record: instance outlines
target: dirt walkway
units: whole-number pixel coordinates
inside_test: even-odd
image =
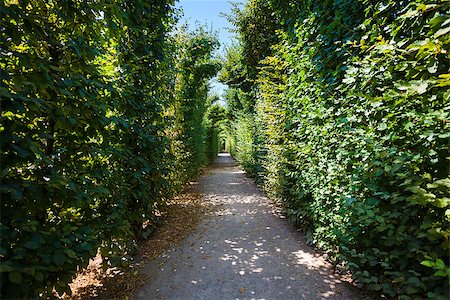
[[[146,285],[136,293],[136,299],[360,299],[359,291],[337,275],[333,274],[328,263],[310,247],[305,243],[303,238],[276,210],[254,184],[235,163],[229,155],[221,154],[210,172],[201,179],[194,190],[204,194],[204,201],[211,203],[211,212],[199,225],[196,232],[189,237],[181,247],[169,251],[149,264],[145,270],[150,279]]]

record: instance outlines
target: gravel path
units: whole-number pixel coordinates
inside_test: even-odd
[[[137,299],[361,299],[359,291],[330,270],[330,265],[306,243],[301,235],[287,221],[258,189],[252,180],[248,178],[229,155],[221,153],[213,168],[199,182],[195,189],[204,194],[204,201],[210,202],[211,208],[210,213],[200,223],[196,232],[189,236],[181,247],[172,249],[148,264],[145,271],[151,280],[135,294]]]

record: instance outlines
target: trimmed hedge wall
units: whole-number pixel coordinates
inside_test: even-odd
[[[308,240],[326,251],[336,264],[345,265],[359,283],[385,296],[403,299],[447,299],[449,290],[450,180],[449,176],[450,62],[450,3],[442,1],[270,1],[271,15],[277,17],[280,28],[258,33],[276,35],[279,40],[264,47],[271,49],[257,65],[245,66],[248,49],[244,42],[237,51],[242,58],[229,55],[225,67],[242,65],[242,69],[222,72],[222,79],[235,89],[240,89],[241,97],[231,97],[232,114],[236,115],[234,137],[236,157],[251,174],[255,174],[269,195],[282,200],[293,222],[305,231]],[[245,68],[259,68],[251,93],[241,89],[234,74],[244,74]],[[248,14],[255,14],[255,0],[250,2],[236,17],[240,21]],[[246,38],[246,29],[239,27],[240,22],[235,22],[242,39]],[[237,105],[254,102],[254,106],[246,110]]]
[[[212,51],[218,47],[215,37],[201,29],[191,33],[169,35],[174,25],[173,0],[143,1],[103,1],[69,0],[35,1],[2,1],[0,9],[1,21],[1,57],[0,66],[2,75],[0,140],[1,152],[0,290],[2,298],[27,298],[51,295],[53,290],[70,293],[69,283],[79,268],[84,268],[99,250],[106,266],[122,266],[130,260],[138,239],[144,238],[154,230],[155,211],[206,163],[206,128],[202,122],[206,107],[207,80],[217,72],[219,66],[212,59]],[[195,86],[198,92],[194,93],[186,84]]]

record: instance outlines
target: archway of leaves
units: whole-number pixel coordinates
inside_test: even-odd
[[[106,1],[66,0],[44,1],[8,0],[1,3],[1,70],[2,74],[1,101],[1,222],[0,269],[2,298],[25,298],[50,295],[54,289],[59,292],[70,291],[68,285],[79,268],[83,268],[99,249],[107,265],[122,265],[131,255],[137,240],[152,231],[156,210],[218,153],[217,126],[205,117],[208,106],[208,80],[218,72],[220,65],[213,58],[213,52],[219,45],[213,34],[200,28],[192,32],[174,32],[174,0],[145,1]]]
[[[374,1],[370,0],[348,1],[273,1],[249,0],[242,10],[237,5],[230,19],[236,26],[240,42],[228,50],[221,79],[230,86],[227,96],[231,125],[227,128],[226,145],[248,173],[252,174],[270,196],[281,199],[289,216],[306,234],[310,242],[325,250],[334,261],[350,270],[359,283],[380,294],[401,299],[447,299],[449,290],[450,179],[449,175],[450,63],[450,3],[446,1]]]

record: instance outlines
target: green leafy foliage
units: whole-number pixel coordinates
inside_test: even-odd
[[[188,180],[183,168],[189,168],[188,176],[193,175],[206,163],[206,125],[202,122],[206,111],[207,79],[215,75],[219,65],[209,58],[218,43],[212,35],[201,31],[179,41],[169,35],[174,23],[173,0],[145,1],[21,1],[2,1],[1,58],[0,65],[2,74],[0,139],[1,157],[0,289],[2,298],[30,298],[40,294],[45,297],[54,291],[71,293],[68,286],[78,270],[100,251],[106,266],[124,266],[130,259],[137,241],[152,232],[154,223],[156,209]],[[191,155],[173,150],[186,149]]]
[[[268,1],[281,27],[277,38],[264,45],[272,50],[260,62],[252,91],[233,92],[230,115],[236,116],[233,127],[234,155],[260,182],[269,195],[282,200],[292,221],[305,231],[308,240],[326,251],[335,263],[347,266],[359,283],[387,297],[445,299],[449,290],[449,185],[449,121],[450,116],[449,69],[449,3],[444,1]],[[251,109],[233,103],[255,103]],[[246,44],[241,42],[241,55],[246,52]],[[250,3],[238,18],[250,11]],[[248,63],[233,55],[233,59],[244,63]],[[233,76],[234,72],[224,72],[228,76]],[[232,77],[224,82],[234,82]]]
[[[207,130],[208,136],[206,140],[208,141],[207,150],[208,148],[207,155],[209,160],[211,161],[216,158],[218,154],[221,150],[225,150],[225,138],[222,133],[222,132],[226,130],[228,123],[228,118],[227,111],[222,105],[213,102],[209,107],[205,115],[205,122]]]
[[[217,38],[202,26],[190,33],[186,28],[176,34],[175,38],[177,62],[176,66],[177,70],[175,81],[175,95],[176,99],[170,112],[173,116],[174,121],[173,126],[172,153],[175,158],[172,171],[171,181],[178,182],[180,186],[186,182],[188,178],[197,175],[202,166],[215,156],[212,154],[208,155],[208,151],[213,147],[217,148],[218,141],[216,136],[211,134],[205,115],[210,104],[208,98],[209,80],[216,75],[222,65],[212,57],[213,51],[219,46]]]

